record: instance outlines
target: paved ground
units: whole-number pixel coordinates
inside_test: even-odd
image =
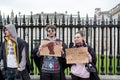
[[[101,80],[120,80],[120,75],[99,75]],[[39,80],[40,76],[39,78],[39,75],[31,75],[31,80]],[[67,80],[71,80],[71,77],[68,75],[66,75]]]

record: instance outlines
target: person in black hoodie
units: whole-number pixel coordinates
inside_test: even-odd
[[[66,44],[62,42],[62,46],[61,51],[62,51],[61,53],[61,57],[49,56],[41,56],[40,53],[41,49],[43,48],[41,44],[40,44],[37,46],[36,47],[32,52],[35,63],[39,70],[40,74],[40,80],[66,80],[65,76],[64,71],[67,66],[66,63],[65,54],[65,50],[67,47],[67,45]],[[56,27],[53,25],[47,25],[46,27],[47,35],[48,35],[46,39],[50,41],[61,41],[55,37],[56,31]]]
[[[74,64],[71,64],[70,67],[72,80],[100,80],[99,75],[98,77],[96,66],[95,67],[96,63],[96,56],[93,48],[91,48],[88,44],[87,46],[87,42],[86,44],[84,40],[84,35],[83,31],[79,31],[75,34],[74,39],[74,45],[71,47],[73,48],[88,47],[88,51],[87,54],[89,59],[89,63],[81,64],[76,64],[78,63]]]
[[[3,27],[3,31],[5,35],[4,39],[6,40],[2,43],[1,47],[0,56],[1,54],[0,59],[0,61],[3,60],[3,66],[2,73],[4,73],[5,78],[8,80],[30,80],[30,77],[28,73],[26,68],[27,60],[27,55],[26,51],[27,45],[26,45],[27,43],[23,40],[18,37],[17,34],[16,30],[15,25],[11,24],[8,24]]]

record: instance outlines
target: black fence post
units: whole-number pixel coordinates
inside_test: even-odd
[[[108,73],[109,69],[108,68],[109,64],[108,66],[109,61],[108,63],[109,59],[108,61],[108,53],[109,55],[108,51],[109,53],[108,49],[109,51],[108,44],[109,44],[108,41],[109,37],[108,33],[109,35],[108,31],[109,27],[106,27],[106,45],[105,43],[106,47],[106,57],[105,55],[106,59],[106,73]],[[108,25],[108,19],[106,19],[106,25]]]
[[[113,26],[112,21],[113,23],[112,16],[111,14],[110,19],[109,29],[110,31],[110,48],[109,61],[109,75],[110,75],[114,74],[112,72],[113,67],[112,66],[112,61],[113,57],[112,52],[112,30]]]
[[[41,30],[42,26],[41,21],[41,15],[39,15],[38,23],[39,29],[39,42],[35,44],[41,43]],[[37,74],[40,75],[40,72]]]
[[[94,34],[94,46],[93,47],[96,54],[96,42],[95,44],[96,40],[96,32],[97,22],[97,18],[95,14],[94,17],[94,22],[93,26]]]
[[[94,51],[96,54],[96,31],[97,23],[97,19],[96,15],[94,15],[94,19],[93,28],[94,32],[93,35],[94,33],[93,41],[94,39],[94,44],[93,49],[94,47]],[[98,62],[99,59],[97,58],[96,58]],[[98,71],[99,73],[99,68]],[[98,63],[98,64],[99,64],[100,63]]]
[[[117,71],[117,75],[120,75],[120,15],[118,15],[118,19],[117,28],[117,36],[118,34],[117,39],[117,43],[118,41],[117,46],[117,69],[116,67]]]
[[[33,51],[33,22],[32,11],[31,14],[30,22],[31,34],[31,51]],[[32,65],[33,71],[32,69],[30,74],[33,75],[34,75],[34,74],[33,70],[34,70],[33,63],[33,54],[31,52],[31,67]]]
[[[41,43],[41,26],[42,28],[41,19],[41,15],[39,15],[38,23],[40,24],[38,24],[39,28],[39,40]]]
[[[102,39],[101,44],[101,75],[104,75],[104,25],[105,27],[104,23],[105,21],[104,20],[104,16],[102,16],[101,28],[102,32],[101,31],[102,36],[101,34]]]
[[[37,41],[41,42],[41,39],[46,37],[43,35],[46,35],[44,31],[45,31],[45,26],[49,24],[53,24],[56,25],[58,31],[57,35],[58,33],[59,39],[60,37],[63,42],[66,42],[69,47],[72,47],[74,43],[73,42],[73,34],[78,30],[85,30],[86,34],[86,41],[89,45],[89,41],[90,43],[94,49],[95,52],[98,53],[97,56],[97,66],[98,72],[102,75],[108,74],[110,75],[115,73],[118,75],[120,75],[120,14],[118,17],[118,21],[117,25],[114,19],[114,26],[113,24],[112,17],[111,17],[109,22],[107,18],[105,21],[102,17],[102,21],[101,23],[101,19],[97,19],[95,14],[94,19],[94,23],[91,17],[89,21],[88,13],[86,16],[86,22],[84,18],[80,18],[79,11],[78,13],[78,17],[70,15],[59,14],[61,15],[55,13],[54,19],[53,16],[51,18],[51,14],[39,15],[38,18],[33,16],[32,15],[27,17],[24,15],[19,18],[18,19],[16,14],[15,21],[15,26],[20,37],[21,37],[28,42],[30,47],[29,51],[32,51],[34,47],[34,41],[39,42]],[[2,31],[3,25],[12,23],[10,18],[8,14],[7,19],[2,18],[1,14],[0,16],[0,42],[2,42],[4,41],[2,37],[3,37],[3,35]],[[31,57],[30,55],[31,61],[31,66],[34,67],[31,71],[30,74],[34,75],[34,72],[38,72],[35,70],[38,70],[34,66],[33,56],[31,52]],[[36,18],[36,19],[34,23],[33,21],[33,17]],[[26,32],[28,29],[28,34],[26,37]],[[35,34],[40,34],[38,35],[33,35]],[[32,40],[35,38],[37,40]],[[31,17],[30,18],[30,19],[27,18]],[[38,22],[35,22],[37,21],[38,19]],[[37,16],[36,14],[35,16]],[[61,16],[62,15],[62,19]],[[114,60],[114,64],[113,62]],[[18,21],[19,20],[21,21]],[[116,41],[118,42],[115,42]],[[102,61],[99,61],[100,60]]]
[[[62,21],[62,33],[63,31],[62,36],[63,37],[62,40],[64,43],[64,35],[65,23],[65,16],[63,14]]]
[[[73,22],[72,14],[71,13],[70,19],[70,23],[69,28],[70,26],[70,41],[69,48],[71,48],[72,47],[74,43],[72,41],[72,34]]]

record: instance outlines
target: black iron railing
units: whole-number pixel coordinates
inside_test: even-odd
[[[73,17],[72,15],[67,16],[67,17],[63,14],[58,17],[59,16],[55,13],[53,17],[49,16],[49,14],[45,16],[41,15],[39,15],[36,17],[33,16],[31,12],[31,16],[27,17],[24,15],[23,17],[19,17],[15,16],[13,24],[15,24],[18,34],[18,36],[25,40],[29,43],[29,51],[31,62],[31,66],[34,66],[34,71],[31,71],[32,75],[33,74],[39,73],[38,72],[35,66],[31,52],[34,49],[35,45],[41,41],[41,39],[45,38],[46,35],[47,37],[45,30],[45,26],[49,24],[53,24],[56,25],[57,29],[56,37],[60,38],[62,40],[70,47],[73,45],[73,37],[76,31],[77,32],[79,30],[83,30],[85,33],[85,39],[88,44],[93,47],[96,53],[97,59],[97,64],[96,64],[99,74],[103,75],[110,74],[108,75],[116,74],[120,75],[120,15],[119,15],[117,20],[113,20],[111,15],[108,22],[108,19],[104,19],[104,17],[103,15],[101,19],[97,19],[96,15],[95,14],[94,18],[89,18],[87,14],[86,19],[80,18],[79,12],[77,17]],[[11,23],[9,16],[5,19],[3,20],[2,16],[0,14],[0,42],[4,42],[2,30],[3,25]],[[69,69],[68,69],[65,71],[67,75],[69,73]]]

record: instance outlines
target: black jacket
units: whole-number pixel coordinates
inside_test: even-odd
[[[5,80],[4,76],[3,75],[1,69],[0,71],[0,80]]]
[[[19,63],[21,61],[22,55],[21,53],[22,53],[23,48],[25,47],[25,52],[27,53],[25,55],[26,55],[26,69],[24,69],[22,72],[20,72],[22,74],[23,80],[30,80],[30,77],[28,72],[29,72],[29,67],[28,66],[30,66],[30,62],[28,57],[28,44],[23,40],[19,38],[17,38],[17,44],[18,44],[18,48],[19,50],[18,51],[19,54],[17,55],[19,59]],[[2,43],[2,45],[1,45],[1,50],[0,50],[0,62],[2,58],[4,63],[4,68],[6,70],[7,67],[7,63],[6,63],[6,54],[5,53],[6,53],[6,50],[5,49],[7,49],[5,48],[5,42]],[[17,48],[16,48],[17,49]],[[17,51],[17,50],[16,51]]]
[[[41,69],[43,61],[43,56],[38,57],[36,54],[37,54],[38,50],[38,48],[40,44],[38,44],[32,52],[33,58],[38,69],[40,73],[41,76],[42,74]],[[64,72],[65,68],[69,67],[67,66],[65,57],[58,57],[58,58],[60,65],[60,77],[61,79],[59,80],[66,80]],[[65,50],[67,47],[68,46],[64,43],[62,44],[63,48],[64,53],[65,51]],[[41,78],[40,80],[42,80]],[[64,54],[64,56],[65,56],[65,55]]]
[[[90,80],[100,80],[100,78],[99,78],[96,66],[96,55],[93,48],[88,45],[83,41],[83,45],[84,47],[88,47],[88,51],[90,54],[92,58],[92,62],[87,63],[85,66],[88,71],[89,73],[90,71]],[[75,48],[75,46],[72,46],[72,48]],[[69,65],[69,67],[73,66],[71,65],[73,64]]]
[[[86,68],[90,73],[90,80],[100,80],[100,78],[99,78],[96,66],[96,60],[97,62],[96,57],[96,55],[94,51],[94,49],[89,46],[88,47],[88,51],[92,57],[92,62],[88,62],[90,63],[86,64]],[[91,63],[92,66],[90,66]],[[86,44],[86,46],[87,46],[87,45]]]
[[[16,46],[19,46],[17,47],[19,48],[16,47],[16,51],[20,52],[19,53],[19,55],[17,52],[17,57],[20,59],[18,61],[20,62],[22,57],[22,53],[21,55],[23,49],[25,46],[25,41],[21,40],[23,39],[17,38],[17,42]],[[6,57],[6,45],[5,44],[7,43],[3,42],[1,46],[0,56],[1,54],[0,59],[0,60],[3,59],[4,64],[4,68],[7,68]],[[17,50],[18,48],[20,50]]]

